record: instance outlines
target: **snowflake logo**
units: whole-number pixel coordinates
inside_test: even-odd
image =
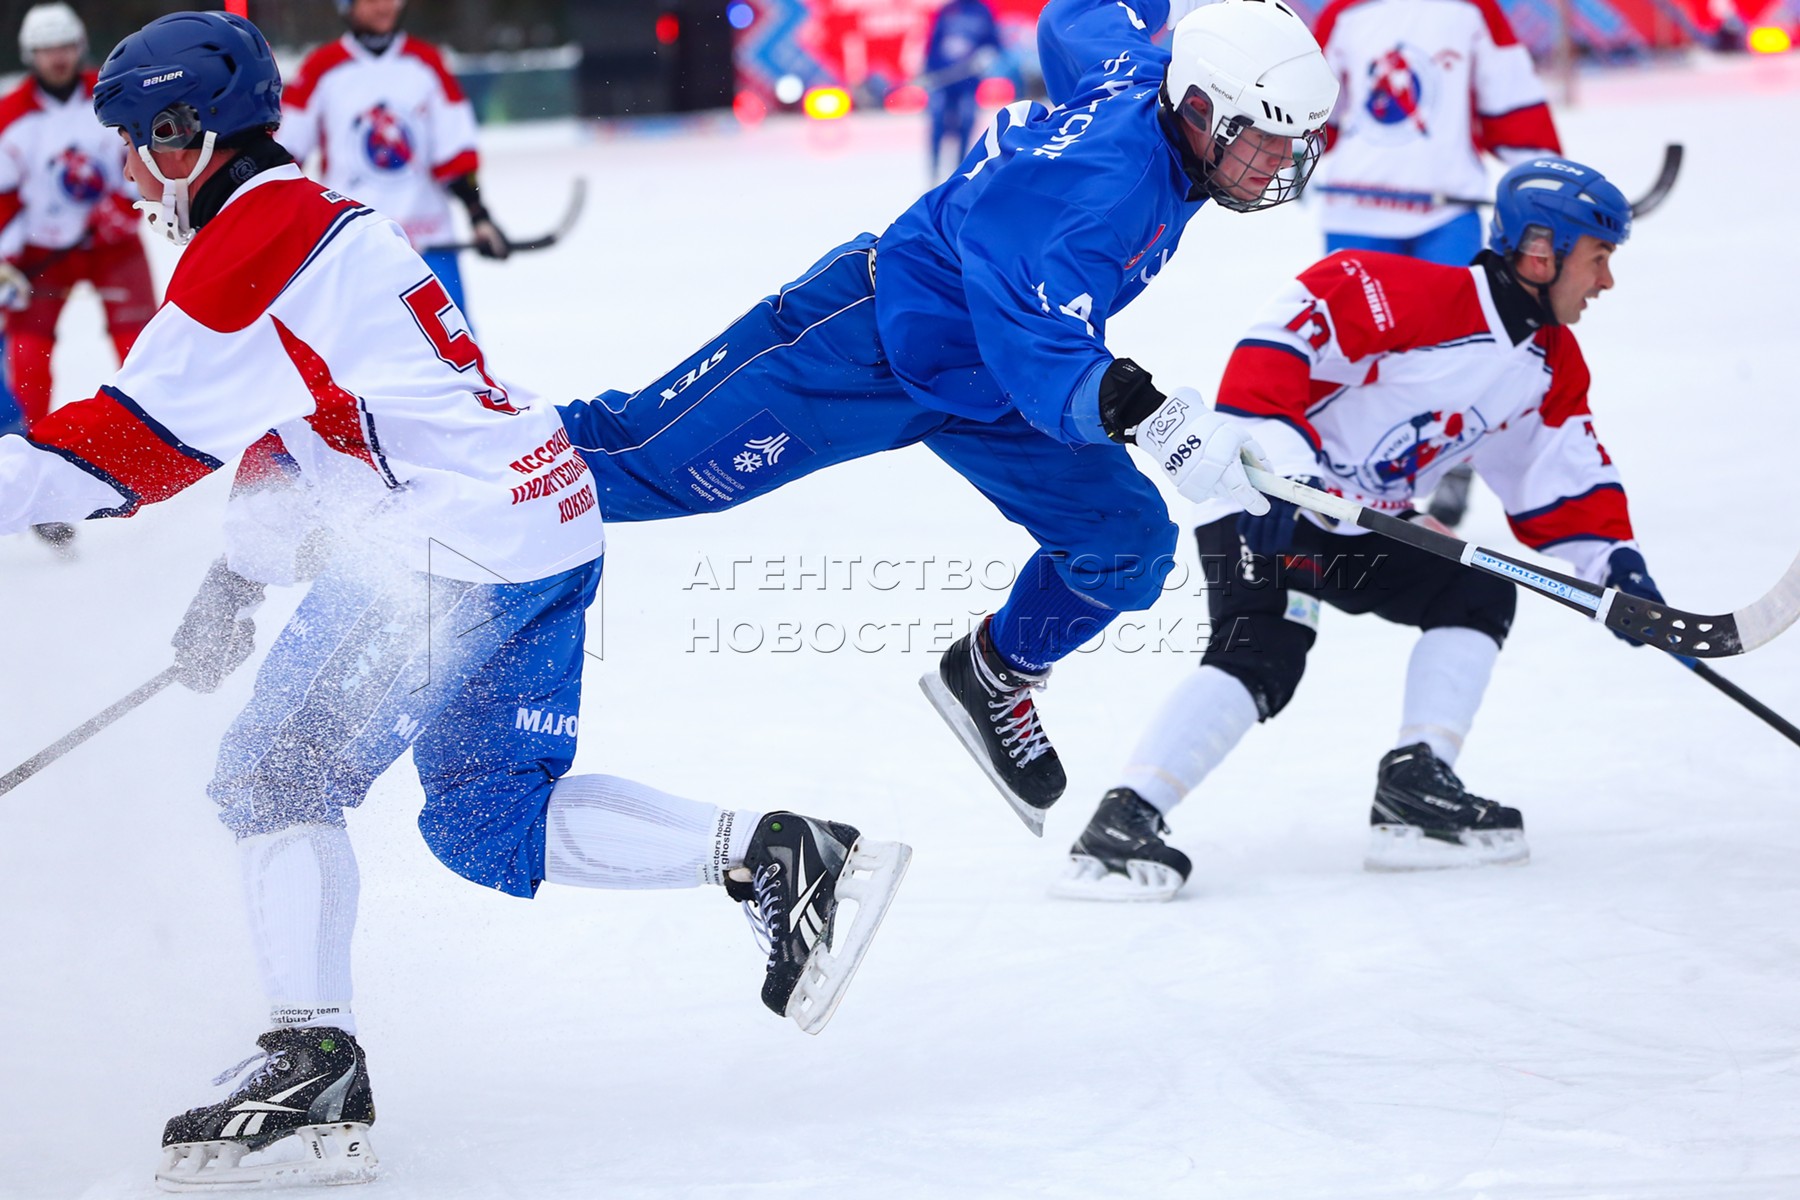
[[[734,469],[741,473],[752,473],[763,465],[762,455],[749,451],[744,451],[735,456],[733,460]]]

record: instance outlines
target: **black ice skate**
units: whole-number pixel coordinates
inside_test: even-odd
[[[1046,810],[1061,797],[1067,782],[1059,757],[1044,734],[1031,692],[1042,688],[1049,673],[1031,674],[1008,665],[994,648],[989,633],[990,617],[973,634],[960,639],[945,652],[936,671],[927,673],[920,681],[924,693],[1027,827],[1041,838]]]
[[[1520,811],[1468,793],[1455,773],[1421,742],[1390,751],[1381,761],[1371,816],[1371,835],[1364,867],[1373,870],[1397,871],[1525,862],[1529,858]]]
[[[1161,813],[1132,789],[1118,787],[1106,793],[1090,823],[1072,846],[1070,867],[1050,887],[1053,897],[1109,901],[1166,901],[1172,899],[1191,874],[1190,857],[1165,843],[1162,836],[1170,831]]]
[[[1466,463],[1453,468],[1444,476],[1432,493],[1427,514],[1453,531],[1464,519],[1469,503],[1473,472],[1473,468]]]
[[[726,885],[731,897],[740,901],[769,953],[762,1000],[774,1013],[792,1018],[805,1032],[817,1034],[831,1018],[886,912],[909,863],[912,849],[904,844],[871,841],[849,826],[778,811],[764,816],[752,836],[743,867],[729,872]],[[855,909],[848,923],[840,925],[841,904],[848,899]]]
[[[237,1187],[360,1183],[374,1178],[378,1162],[367,1136],[375,1115],[365,1058],[354,1037],[336,1028],[278,1028],[256,1039],[263,1052],[218,1077],[214,1084],[231,1089],[225,1098],[170,1119],[165,1130],[163,1163],[155,1178],[160,1188],[171,1191],[207,1191]]]

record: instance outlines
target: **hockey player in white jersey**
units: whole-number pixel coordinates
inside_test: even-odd
[[[306,178],[270,135],[280,120],[280,81],[266,41],[249,21],[221,13],[178,13],[154,21],[113,49],[95,87],[97,115],[128,143],[127,167],[157,230],[186,247],[166,298],[124,366],[95,396],[53,412],[25,436],[0,436],[0,533],[41,521],[128,515],[201,479],[247,448],[228,522],[227,555],[214,565],[175,637],[177,671],[188,686],[209,691],[248,655],[264,584],[296,581],[315,539],[277,536],[318,522],[337,535],[334,552],[268,653],[248,705],[226,733],[209,793],[238,841],[253,934],[271,1012],[259,1048],[220,1099],[169,1120],[160,1183],[175,1190],[270,1181],[351,1182],[371,1175],[372,1086],[351,1007],[350,949],[359,882],[343,811],[361,804],[374,778],[409,749],[426,798],[418,823],[429,849],[457,874],[511,896],[531,897],[543,882],[599,888],[672,888],[717,883],[746,904],[770,943],[762,1001],[814,1033],[828,1020],[897,886],[910,852],[841,824],[779,812],[726,811],[612,776],[574,773],[585,611],[598,586],[604,537],[591,479],[552,409],[520,404],[491,376],[455,305],[391,220]]]
[[[1468,205],[1440,202],[1436,197],[1480,197],[1489,192],[1483,152],[1510,164],[1561,150],[1544,89],[1497,0],[1335,0],[1322,12],[1314,31],[1328,62],[1343,82],[1343,98],[1328,129],[1329,145],[1313,185],[1321,196],[1326,253],[1341,249],[1378,249],[1454,266],[1466,266],[1482,246],[1479,214]]]
[[[1468,461],[1499,495],[1520,541],[1567,560],[1581,577],[1660,601],[1633,534],[1621,478],[1595,432],[1587,401],[1589,375],[1571,329],[1591,300],[1612,287],[1611,255],[1630,233],[1630,207],[1618,190],[1591,168],[1554,157],[1516,166],[1501,180],[1489,247],[1469,268],[1452,268],[1378,252],[1340,251],[1306,270],[1275,299],[1233,352],[1220,387],[1218,409],[1245,422],[1280,472],[1405,518],[1447,469]],[[1255,723],[1275,718],[1294,695],[1315,637],[1320,603],[1416,627],[1399,734],[1378,767],[1366,866],[1381,871],[1526,861],[1522,814],[1466,791],[1453,768],[1514,615],[1514,585],[1355,528],[1337,529],[1281,500],[1266,516],[1237,513],[1218,501],[1200,506],[1196,533],[1207,578],[1212,637],[1201,666],[1165,703],[1080,839],[1055,894],[1092,899],[1169,899],[1186,882],[1192,863],[1164,840],[1167,814],[1215,768]]]
[[[278,140],[303,164],[316,151],[319,155],[321,181],[396,220],[462,311],[466,311],[449,199],[453,197],[465,208],[477,253],[491,259],[506,259],[512,247],[480,197],[475,111],[436,47],[399,29],[405,0],[335,0],[348,32],[308,54],[283,93],[284,119]]]

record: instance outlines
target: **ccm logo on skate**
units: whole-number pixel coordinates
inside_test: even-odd
[[[519,707],[517,711],[515,729],[519,730],[556,736],[577,737],[578,717],[572,714],[558,714],[548,710]]]
[[[711,369],[723,361],[727,354],[728,345],[721,347],[696,367],[683,374],[673,385],[661,391],[661,399],[664,403],[674,398]]]

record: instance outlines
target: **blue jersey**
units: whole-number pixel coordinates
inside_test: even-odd
[[[1136,297],[1165,266],[1202,201],[1162,123],[1159,95],[1169,55],[1150,38],[1168,18],[1167,0],[1127,5],[1116,0],[1051,0],[1039,21],[1039,54],[1055,109],[1023,100],[1005,108],[950,179],[921,198],[882,234],[877,254],[876,297],[879,331],[891,368],[915,401],[928,408],[989,421],[1016,407],[1033,426],[1068,443],[1106,441],[1098,411],[1098,383],[1113,358],[1104,343],[1106,320]]]

